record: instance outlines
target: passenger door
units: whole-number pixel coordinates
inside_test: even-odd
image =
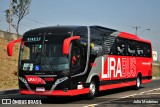
[[[83,61],[81,60],[83,60],[82,55],[82,47],[80,45],[76,45],[78,44],[74,41],[72,44],[71,55],[70,61],[71,69],[70,67],[71,77],[71,81],[72,87],[71,85],[72,89],[77,89],[78,88],[78,84],[83,81],[83,77],[81,76],[75,76],[83,72],[85,70],[83,68],[85,67],[82,67],[86,65],[83,65]]]

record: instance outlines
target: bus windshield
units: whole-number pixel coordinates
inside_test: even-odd
[[[29,66],[33,66],[32,69],[30,67],[30,71],[38,70],[43,71],[51,71],[51,72],[55,71],[59,71],[70,68],[69,67],[69,61],[67,55],[64,55],[62,49],[63,51],[63,41],[68,37],[65,35],[47,35],[49,36],[44,36],[42,40],[42,37],[41,40],[37,41],[39,39],[30,39],[32,40],[25,42],[24,40],[24,44],[21,45],[20,60],[21,64],[21,68],[25,71],[29,70],[24,68],[24,65],[25,67],[27,63]],[[38,66],[40,68],[35,68]]]

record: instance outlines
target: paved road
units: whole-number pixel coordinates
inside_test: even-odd
[[[17,93],[12,94],[8,95],[1,95],[0,97],[0,101],[2,101],[2,98],[14,99],[19,100],[17,99],[24,100],[31,100],[29,99],[36,100],[42,100],[40,101],[44,104],[40,105],[31,105],[29,106],[35,107],[44,107],[42,106],[51,107],[74,107],[91,106],[93,104],[95,104],[101,106],[105,105],[105,102],[118,101],[117,99],[128,96],[127,97],[126,99],[128,99],[129,95],[139,95],[139,93],[142,93],[151,90],[155,89],[160,88],[160,80],[155,80],[150,83],[142,85],[142,88],[139,90],[133,90],[132,87],[123,88],[111,90],[109,90],[101,92],[99,96],[92,100],[87,100],[84,95],[75,97],[56,97],[48,99],[47,97],[42,96],[24,95],[20,95]],[[10,107],[8,106],[17,107],[19,106],[28,107],[28,105],[1,105],[1,107]],[[160,99],[160,95],[157,95],[156,98]],[[149,95],[144,98],[152,97]],[[119,106],[116,106],[112,105],[112,106],[117,107]]]

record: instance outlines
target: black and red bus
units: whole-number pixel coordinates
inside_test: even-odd
[[[93,98],[99,91],[117,88],[129,86],[133,86],[138,89],[139,89],[142,83],[149,83],[152,79],[152,53],[151,42],[147,40],[142,39],[135,35],[108,28],[103,27],[99,26],[56,26],[52,27],[47,27],[35,29],[24,33],[23,38],[10,42],[7,47],[9,56],[12,56],[12,49],[15,43],[19,42],[21,43],[20,47],[18,67],[18,74],[19,86],[20,94],[27,94],[50,96],[72,96],[84,94],[88,94],[88,98]]]

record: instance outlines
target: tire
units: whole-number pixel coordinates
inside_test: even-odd
[[[138,90],[140,89],[141,85],[141,76],[139,74],[136,79],[136,84],[135,89]]]
[[[98,93],[98,86],[95,80],[92,80],[90,83],[90,87],[89,85],[90,90],[88,94],[88,99],[93,99]]]

